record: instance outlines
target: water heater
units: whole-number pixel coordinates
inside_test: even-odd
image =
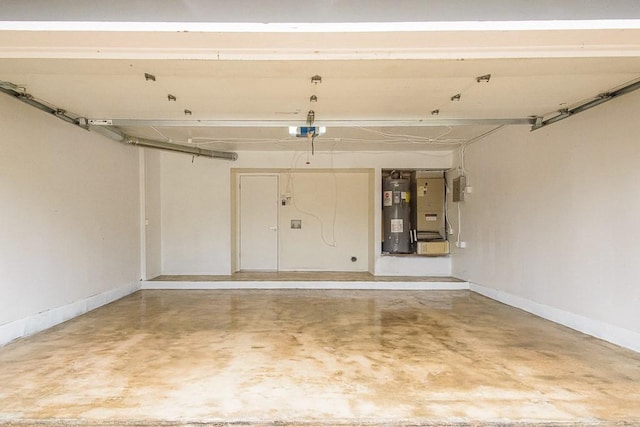
[[[383,252],[392,253],[411,253],[410,222],[410,180],[406,179],[398,179],[388,178],[383,181],[383,192],[382,196],[383,204],[383,223],[384,231]]]

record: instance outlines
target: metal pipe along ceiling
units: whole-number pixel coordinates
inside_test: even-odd
[[[93,131],[115,141],[131,145],[184,153],[198,156],[235,161],[238,157],[237,153],[233,152],[214,151],[197,147],[191,147],[173,143],[133,137],[126,134],[116,127],[112,126],[93,126],[84,118],[67,113],[66,111],[44,103],[34,98],[12,83],[0,81],[0,93],[4,93],[22,102],[47,113],[51,114],[64,121],[87,130]]]
[[[97,126],[89,125],[88,129],[107,137],[115,141],[131,145],[177,152],[212,158],[228,160],[233,161],[237,160],[238,156],[236,152],[227,152],[204,149],[197,147],[193,147],[167,142],[129,136],[116,127],[99,125]]]
[[[164,142],[141,138],[132,137],[128,137],[122,142],[129,144],[143,147],[159,149],[178,152],[191,154],[196,156],[200,156],[233,161],[237,160],[238,156],[236,152],[226,152],[203,149],[196,147],[191,147],[178,144]]]

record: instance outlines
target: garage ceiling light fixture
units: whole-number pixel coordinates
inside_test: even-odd
[[[322,135],[326,133],[326,127],[322,126],[305,126],[299,127],[293,126],[289,126],[289,134],[292,136],[307,138],[305,137],[314,137]]]

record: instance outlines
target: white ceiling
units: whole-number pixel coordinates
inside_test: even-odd
[[[210,32],[182,33],[166,31],[74,31],[19,29],[3,30],[0,21],[0,81],[12,82],[37,98],[88,119],[123,119],[163,121],[155,126],[122,126],[129,135],[200,146],[217,150],[275,150],[308,149],[308,141],[289,136],[286,126],[273,127],[273,123],[304,126],[309,109],[314,111],[317,125],[333,121],[350,122],[352,126],[329,127],[326,134],[316,139],[316,149],[353,150],[420,150],[449,149],[491,130],[496,125],[452,126],[427,126],[433,119],[503,119],[553,115],[559,109],[568,108],[640,78],[640,28],[619,28],[500,31],[366,31],[351,33],[311,32]],[[233,126],[198,127],[198,120],[232,121]],[[394,121],[422,121],[422,126],[393,126]],[[163,126],[173,120],[189,120],[193,126]],[[489,83],[478,83],[476,77],[491,74]],[[323,83],[312,84],[311,76],[320,75]],[[144,73],[155,75],[155,81],[145,80]],[[371,126],[372,121],[382,121],[388,126]],[[317,95],[318,102],[309,102],[310,95]],[[176,101],[168,101],[168,94],[176,96]],[[450,99],[460,93],[460,102]]]

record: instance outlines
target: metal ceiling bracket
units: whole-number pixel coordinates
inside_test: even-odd
[[[91,124],[88,128],[89,130],[100,134],[114,141],[119,142],[124,142],[127,137],[127,135],[123,132],[118,129],[111,126],[91,126]]]
[[[532,130],[535,129],[539,128],[542,124],[543,120],[543,117],[541,116],[533,116],[532,118],[534,121],[532,126]]]
[[[634,91],[640,88],[640,80],[613,91],[599,94],[593,99],[570,109],[565,109],[559,110],[557,115],[545,120],[536,121],[530,130],[533,131],[560,121],[609,101],[620,96]]]

